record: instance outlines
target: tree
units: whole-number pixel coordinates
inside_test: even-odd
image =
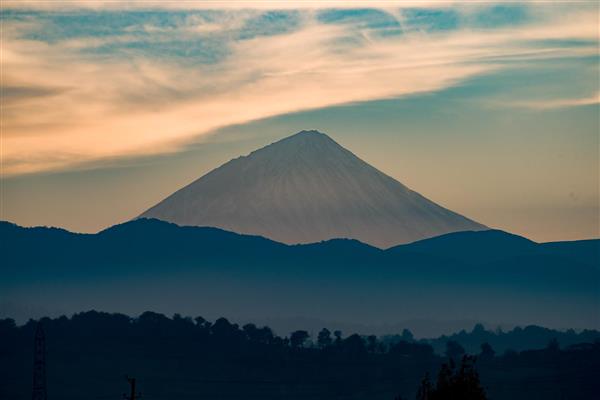
[[[402,340],[403,340],[407,342],[411,342],[414,340],[414,336],[412,332],[408,329],[403,329],[401,336]]]
[[[196,326],[202,330],[206,330],[206,331],[210,329],[212,325],[212,323],[204,319],[203,317],[199,316],[193,319],[195,320]]]
[[[272,330],[268,327],[259,328],[254,324],[250,323],[243,326],[242,329],[246,337],[250,342],[266,344],[272,343],[274,336]]]
[[[259,342],[267,344],[273,343],[275,336],[271,328],[270,328],[266,326],[263,327],[258,329],[258,334]]]
[[[443,364],[439,372],[435,387],[432,386],[427,375],[422,381],[417,394],[416,400],[487,400],[485,392],[480,383],[479,376],[474,367],[475,361],[475,357],[469,356],[464,356],[458,370],[455,365],[451,358],[448,364]]]
[[[446,343],[446,351],[445,353],[447,357],[451,360],[455,361],[465,354],[465,350],[457,341],[451,340]]]
[[[319,332],[317,340],[318,345],[320,348],[324,348],[330,346],[332,343],[331,333],[328,329],[324,328]]]
[[[259,342],[259,331],[255,324],[249,323],[242,327],[242,329],[247,339],[252,342]]]
[[[433,389],[428,373],[427,372],[422,380],[418,390],[417,393],[416,399],[419,400],[429,400],[430,398],[431,393]]]
[[[175,313],[172,318],[172,325],[174,325],[175,329],[175,330],[180,331],[186,330],[186,327],[189,327],[194,325],[192,318],[188,316],[184,317],[179,314],[180,313]]]
[[[456,398],[459,398],[465,400],[483,400],[487,399],[484,389],[481,385],[479,375],[475,368],[476,357],[472,356],[464,356],[461,363],[460,368],[454,378],[454,382]]]
[[[451,357],[449,363],[445,363],[442,365],[438,374],[435,390],[430,393],[430,396],[433,400],[437,397],[441,397],[441,394],[444,394],[450,400],[449,396],[452,390],[453,382],[453,376],[455,368],[455,363]]]
[[[342,342],[342,331],[338,330],[335,330],[334,332],[335,340],[335,344],[339,346]]]
[[[299,331],[292,332],[290,338],[290,344],[292,348],[298,348],[303,346],[306,341],[309,337],[309,335],[307,331],[303,330],[297,330]]]
[[[225,318],[218,318],[211,327],[211,333],[216,340],[223,344],[231,345],[232,343],[236,342],[238,338],[242,337],[241,333],[237,324],[232,324]]]
[[[475,325],[471,333],[475,335],[476,335],[480,336],[486,333],[485,328],[482,323],[479,323]]]
[[[374,353],[377,351],[377,347],[378,341],[377,343],[377,338],[375,335],[371,335],[367,337],[367,349],[370,353]]]
[[[367,353],[367,349],[365,345],[364,340],[358,334],[354,334],[344,339],[342,345],[343,351],[347,354],[357,357],[363,356]]]
[[[492,347],[489,343],[486,342],[481,345],[481,349],[480,358],[482,360],[488,361],[494,358],[495,354],[495,352]]]

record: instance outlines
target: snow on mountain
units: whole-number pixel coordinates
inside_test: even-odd
[[[351,238],[382,248],[458,231],[485,230],[485,226],[438,205],[363,161],[324,134],[317,131],[302,131],[242,157],[234,159],[215,169],[171,195],[144,213],[139,217],[155,218],[183,225],[216,227],[240,233],[264,236],[285,243],[307,243],[336,238]]]

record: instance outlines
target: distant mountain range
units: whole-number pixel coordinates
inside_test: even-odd
[[[141,215],[145,218],[154,218],[175,223],[182,226],[210,226],[240,233],[258,235],[288,244],[311,243],[334,238],[356,239],[380,248],[384,248],[456,231],[483,230],[487,227],[436,204],[368,164],[324,134],[314,131],[303,131],[241,157],[231,160],[171,195]]]
[[[94,234],[78,234],[55,228],[26,228],[0,221],[0,313],[20,318],[96,309],[134,314],[147,310],[248,320],[294,321],[337,321],[339,326],[398,326],[399,321],[432,321],[428,326],[457,326],[457,321],[482,321],[518,325],[536,324],[556,328],[599,328],[600,240],[537,244],[531,240],[487,227],[437,205],[356,157],[324,134],[316,131],[303,131],[219,167],[160,202],[138,218]]]
[[[224,315],[237,319],[307,317],[361,324],[392,324],[400,320],[429,318],[441,320],[463,319],[541,325],[552,327],[599,328],[597,309],[600,277],[600,240],[548,243],[539,244],[518,236],[496,230],[472,231],[452,233],[383,250],[357,241],[339,239],[304,245],[287,245],[261,237],[244,235],[208,227],[183,227],[154,219],[139,219],[112,227],[97,234],[78,234],[55,228],[26,228],[0,221],[0,244],[2,259],[0,270],[0,304],[12,304],[14,309],[26,310],[41,309],[68,313],[91,308],[134,313],[150,309],[166,313],[181,312],[209,317]]]

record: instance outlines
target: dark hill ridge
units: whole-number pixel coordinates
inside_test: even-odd
[[[141,217],[154,218],[175,223],[182,226],[212,226],[240,233],[261,235],[283,243],[310,243],[335,238],[351,238],[382,248],[458,231],[488,229],[482,225],[436,204],[366,163],[320,131],[303,131],[228,162],[174,193],[142,214]]]
[[[302,317],[367,325],[380,325],[413,319],[483,321],[514,324],[538,324],[559,328],[598,328],[597,312],[600,271],[600,240],[538,244],[518,236],[499,231],[459,232],[383,250],[353,240],[339,239],[304,245],[286,245],[262,237],[244,235],[208,227],[184,227],[158,220],[137,219],[94,234],[77,234],[54,228],[24,228],[0,221],[0,314],[6,304],[21,310],[17,318],[28,318],[35,307],[67,313],[89,308],[135,313],[151,308],[165,312],[207,313],[226,314],[239,319],[298,318]]]
[[[162,254],[188,260],[201,262],[212,259],[224,261],[243,259],[245,263],[264,263],[264,259],[283,261],[283,265],[291,264],[307,265],[309,258],[296,258],[297,254],[314,255],[321,257],[340,257],[344,259],[359,259],[363,257],[373,257],[372,263],[380,265],[395,264],[417,258],[455,262],[481,263],[519,256],[548,256],[573,259],[583,264],[600,268],[600,239],[561,242],[537,243],[523,237],[498,230],[470,231],[450,233],[383,250],[353,239],[332,239],[308,244],[286,245],[261,236],[245,235],[210,227],[181,226],[156,219],[141,218],[108,228],[96,234],[82,234],[52,227],[22,227],[6,221],[0,221],[0,246],[6,261],[26,265],[29,257],[49,258],[46,262],[51,262],[53,257],[71,259],[75,255],[97,245],[105,246],[103,250],[98,252],[96,262],[100,262],[101,258],[112,253],[125,261],[129,253],[135,253],[138,260],[153,266],[158,260],[148,257],[153,254]],[[248,259],[249,254],[259,256],[259,260]],[[28,249],[43,249],[43,251],[28,251]]]
[[[431,256],[440,256],[449,259],[455,259],[467,262],[473,263],[500,258],[506,258],[512,255],[521,254],[540,253],[541,245],[525,238],[499,230],[488,230],[486,231],[474,231],[456,232],[418,241],[407,245],[401,245],[388,249],[389,252],[397,254],[427,254]]]
[[[349,253],[376,257],[377,261],[406,259],[415,255],[453,260],[487,261],[525,255],[543,255],[567,258],[576,258],[584,264],[599,266],[600,252],[600,239],[559,242],[537,243],[523,237],[498,230],[470,231],[450,233],[382,250],[354,239],[333,239],[307,244],[287,245],[260,236],[240,234],[213,227],[180,226],[156,219],[141,218],[110,227],[96,234],[83,234],[52,227],[22,227],[6,221],[0,221],[0,243],[3,254],[9,258],[14,255],[14,262],[25,263],[28,256],[46,257],[50,255],[65,256],[69,253],[56,246],[72,245],[71,254],[78,253],[77,245],[101,244],[106,246],[104,253],[109,255],[115,245],[126,253],[135,251],[137,246],[145,248],[146,253],[178,254],[187,259],[207,257],[212,254],[221,259],[235,258],[249,251],[268,258],[306,253],[339,255]],[[26,247],[38,247],[42,247],[50,253],[26,251]],[[305,260],[286,260],[303,264]],[[147,260],[151,265],[153,260]]]

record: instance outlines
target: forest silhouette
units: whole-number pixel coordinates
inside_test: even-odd
[[[594,376],[600,368],[600,333],[596,331],[560,332],[537,327],[518,328],[508,332],[491,332],[478,325],[472,331],[435,339],[416,340],[408,329],[398,335],[382,337],[364,336],[323,329],[317,333],[299,330],[284,336],[277,335],[270,328],[247,324],[239,326],[222,317],[212,322],[200,317],[192,318],[175,315],[171,318],[150,311],[136,317],[92,311],[54,319],[46,318],[19,326],[11,319],[0,320],[0,372],[1,376],[0,397],[4,399],[22,399],[30,396],[34,333],[39,322],[46,332],[48,389],[49,398],[76,399],[86,392],[86,398],[118,398],[126,388],[125,375],[136,376],[141,392],[154,399],[193,398],[331,399],[465,399],[502,398],[525,399],[588,399],[600,391],[600,384]],[[480,342],[477,351],[472,351],[473,343],[491,338],[504,345],[527,335],[554,335],[542,348],[520,351],[508,349],[501,352],[494,348],[493,341]],[[438,376],[434,385],[425,376]],[[442,353],[434,351],[443,342]]]

